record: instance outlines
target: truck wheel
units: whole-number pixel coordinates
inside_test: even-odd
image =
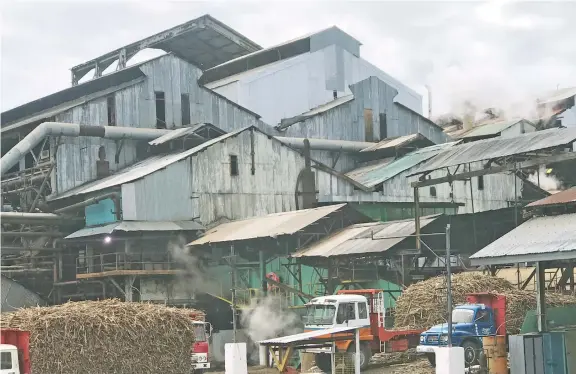
[[[431,366],[434,368],[436,367],[435,353],[426,353],[426,356]]]
[[[465,363],[469,366],[474,365],[478,363],[479,354],[481,349],[480,345],[476,342],[471,340],[466,340],[461,345],[464,349],[464,353]]]
[[[361,370],[365,370],[367,367],[370,361],[372,354],[371,350],[369,345],[367,344],[362,343],[360,346],[360,366]],[[355,353],[355,344],[356,343],[352,342],[349,347],[347,351],[347,352],[351,353]]]
[[[331,356],[330,354],[322,353],[317,353],[319,354],[315,354],[315,363],[317,367],[325,373],[331,373]]]

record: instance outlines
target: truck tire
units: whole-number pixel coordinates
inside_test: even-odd
[[[431,366],[434,368],[436,367],[435,353],[426,353],[426,356]]]
[[[465,340],[461,345],[464,349],[465,364],[469,366],[475,365],[478,363],[479,355],[481,347],[476,341],[470,340]]]
[[[369,344],[361,343],[360,346],[360,368],[361,370],[365,370],[369,364],[372,354]],[[351,353],[355,353],[355,344],[356,343],[352,342],[349,347],[347,351],[347,352]]]
[[[331,356],[330,354],[322,353],[317,353],[319,354],[315,354],[315,363],[317,367],[325,373],[331,373],[332,369],[331,364]]]

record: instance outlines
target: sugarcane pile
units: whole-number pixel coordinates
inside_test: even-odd
[[[395,317],[395,329],[404,329],[408,328],[421,329],[427,329],[434,325],[446,322],[446,277],[440,276],[416,283],[406,288],[396,302]],[[519,332],[527,311],[536,309],[536,294],[532,291],[519,290],[509,282],[501,278],[475,273],[464,273],[453,275],[452,280],[453,305],[464,304],[466,295],[470,293],[487,292],[499,293],[505,295],[507,300],[506,321],[508,333],[515,334]],[[576,305],[576,295],[564,295],[556,293],[546,293],[546,301],[548,306]]]
[[[190,350],[194,342],[194,334],[190,316],[191,310],[173,308],[154,304],[122,302],[118,300],[71,302],[57,306],[20,309],[15,312],[2,314],[1,322],[2,328],[15,328],[30,331],[30,343],[32,370],[36,374],[103,374],[116,373],[120,374],[153,373],[182,374],[191,372]]]

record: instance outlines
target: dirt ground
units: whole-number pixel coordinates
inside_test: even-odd
[[[435,370],[430,365],[426,359],[411,351],[403,353],[391,354],[378,354],[373,357],[368,368],[361,373],[365,374],[434,374]],[[278,370],[274,368],[256,367],[248,367],[248,374],[278,374]],[[212,374],[224,374],[224,367],[209,372]],[[314,367],[307,372],[317,374],[322,373],[318,368]]]

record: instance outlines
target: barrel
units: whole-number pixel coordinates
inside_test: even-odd
[[[507,356],[506,347],[506,336],[500,335],[495,336],[489,336],[483,337],[483,349],[487,360],[488,372],[491,374],[508,374]]]

